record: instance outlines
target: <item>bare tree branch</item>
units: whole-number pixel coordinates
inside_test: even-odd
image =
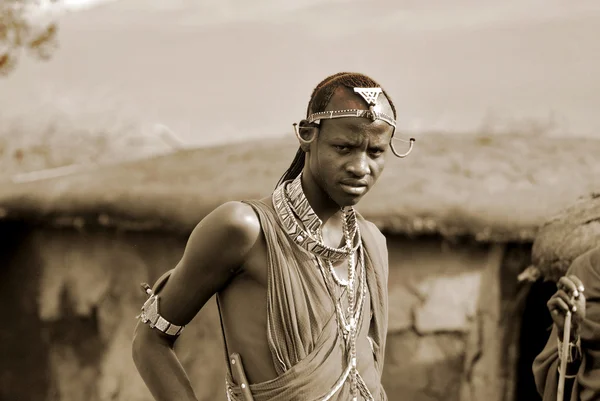
[[[57,0],[48,0],[44,2],[40,0],[0,0],[0,76],[6,76],[15,69],[21,53],[25,50],[37,58],[43,60],[49,59],[58,45],[57,40],[57,26],[54,21],[44,22],[41,26],[39,21],[32,17],[35,11],[39,11],[44,4],[49,5]]]

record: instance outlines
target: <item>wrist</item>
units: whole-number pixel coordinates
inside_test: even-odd
[[[578,333],[571,337],[570,341],[566,347],[564,345],[561,338],[557,338],[558,357],[559,359],[558,370],[560,373],[562,364],[566,364],[566,378],[572,379],[576,376],[579,369],[582,357],[581,341]]]
[[[561,337],[557,338],[557,342],[558,356],[560,360],[565,362],[569,364],[579,363],[582,357],[581,342],[579,334],[577,334],[571,338],[565,349],[565,344],[563,344]]]

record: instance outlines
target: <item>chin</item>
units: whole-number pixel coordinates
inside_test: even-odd
[[[340,207],[349,207],[356,206],[360,201],[364,195],[358,196],[350,196],[346,194],[342,194],[344,195],[338,197],[335,201]]]

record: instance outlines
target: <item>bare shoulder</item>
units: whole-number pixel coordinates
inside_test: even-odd
[[[256,214],[250,205],[239,201],[231,201],[223,204],[215,209],[200,222],[196,226],[190,236],[188,242],[187,249],[195,247],[201,241],[206,241],[207,236],[214,239],[228,239],[223,245],[232,244],[230,245],[241,246],[245,249],[252,246],[259,237],[261,230],[260,222]]]
[[[260,230],[260,224],[257,216],[253,209],[249,204],[239,201],[231,201],[223,204],[217,208],[212,213],[212,217],[222,221],[225,226],[231,229],[239,231],[241,233],[253,236],[258,234]]]
[[[227,202],[214,210],[196,225],[189,238],[181,259],[173,271],[161,292],[161,314],[169,321],[179,325],[186,325],[214,294],[224,288],[243,266],[250,252],[260,238],[261,230],[258,218],[250,205],[240,202]]]

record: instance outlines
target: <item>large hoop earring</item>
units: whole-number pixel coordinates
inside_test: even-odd
[[[306,140],[303,138],[301,136],[299,132],[299,128],[297,123],[293,123],[294,131],[297,138],[301,143],[301,144],[308,145],[312,143],[314,141],[316,134],[313,134],[312,138],[310,140]]]
[[[398,157],[400,158],[404,158],[408,156],[412,151],[414,146],[415,138],[410,138],[409,141],[397,138],[400,140],[404,142],[409,142],[409,147],[408,151],[402,154],[398,153],[395,148],[393,144],[393,138],[394,140],[393,136],[389,144],[393,154]]]

